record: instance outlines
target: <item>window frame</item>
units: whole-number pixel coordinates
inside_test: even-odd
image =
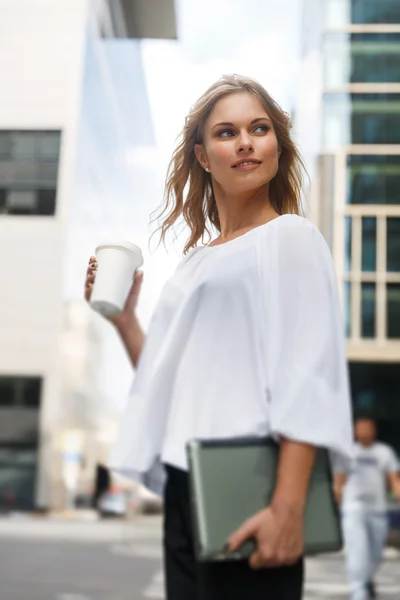
[[[9,138],[9,142],[1,145],[9,150],[0,154],[1,175],[0,184],[0,218],[13,216],[19,218],[24,216],[47,217],[54,217],[57,212],[57,200],[59,168],[61,158],[62,130],[58,129],[34,129],[30,130],[0,129],[0,137]],[[33,194],[31,205],[21,206],[12,211],[10,196],[19,192]],[[24,153],[23,142],[23,135],[30,141],[30,150]],[[7,174],[10,169],[15,174],[11,177]],[[18,145],[19,150],[16,156],[14,150]]]
[[[334,217],[333,256],[337,274],[342,304],[344,310],[345,285],[350,285],[351,312],[350,317],[350,334],[347,338],[348,343],[354,344],[358,347],[373,344],[379,346],[400,343],[398,338],[388,337],[387,326],[387,284],[394,283],[400,284],[400,272],[388,272],[386,263],[387,241],[387,218],[400,218],[400,205],[366,204],[346,204],[347,174],[347,159],[349,155],[393,155],[400,156],[400,149],[392,146],[367,146],[355,145],[328,153],[333,156],[335,177],[334,200]],[[362,217],[375,217],[377,225],[376,232],[376,268],[374,272],[362,271]],[[362,338],[362,282],[374,283],[376,287],[376,305],[375,338]],[[346,269],[346,255],[345,251],[346,239],[346,218],[351,218],[351,261],[350,270]]]
[[[30,409],[36,411],[40,411],[43,393],[44,380],[42,376],[38,375],[34,376],[22,375],[16,376],[4,374],[0,376],[0,413],[2,409]],[[2,404],[1,399],[1,382],[4,381],[13,389],[13,399],[11,403]],[[38,388],[33,390],[36,392],[37,400],[33,404],[31,394],[33,388]]]

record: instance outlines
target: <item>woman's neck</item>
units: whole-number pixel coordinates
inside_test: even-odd
[[[217,207],[220,223],[220,235],[217,239],[221,242],[227,241],[236,237],[256,227],[265,223],[274,218],[278,215],[271,205],[269,198],[268,187],[264,186],[255,192],[239,196],[234,196],[221,193],[214,189],[214,195]]]

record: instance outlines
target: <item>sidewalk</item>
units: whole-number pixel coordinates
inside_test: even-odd
[[[146,515],[136,514],[129,518],[112,518],[100,519],[95,511],[89,510],[75,510],[56,513],[51,513],[47,516],[19,513],[15,513],[8,516],[0,516],[0,538],[34,538],[58,540],[62,541],[95,542],[113,543],[123,540],[140,540],[161,541],[162,535],[162,515]],[[400,550],[390,547],[386,547],[384,554],[385,561],[400,561]],[[324,561],[337,560],[343,558],[343,552],[330,555],[324,555]]]
[[[161,516],[136,515],[129,519],[122,518],[110,519],[99,519],[94,511],[72,511],[61,513],[52,513],[47,516],[39,516],[14,513],[13,515],[0,517],[0,538],[17,538],[46,539],[87,543],[99,542],[104,543],[116,542],[128,538],[134,540],[148,539],[157,541],[161,539]]]

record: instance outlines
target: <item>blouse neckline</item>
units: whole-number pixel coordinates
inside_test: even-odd
[[[211,246],[212,245],[207,245],[196,247],[199,248],[207,248],[211,250],[214,250],[219,247],[226,246],[248,236],[254,232],[268,227],[268,226],[282,218],[295,215],[291,213],[286,213],[282,215],[280,215],[260,225],[256,226],[244,233],[232,239],[222,243]]]

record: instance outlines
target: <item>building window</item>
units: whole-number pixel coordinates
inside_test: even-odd
[[[42,387],[42,379],[38,377],[2,377],[0,379],[0,408],[4,407],[21,408],[33,408],[38,409],[40,406]]]
[[[352,267],[352,220],[350,216],[346,216],[345,219],[345,263],[344,268],[345,266],[345,272],[350,272]]]
[[[60,131],[8,131],[0,130],[0,215],[37,215],[48,216],[55,215],[59,156],[60,152]]]
[[[380,438],[394,447],[400,454],[400,439],[399,435],[400,419],[400,380],[399,376],[400,368],[400,363],[364,362],[349,362],[349,371],[353,408],[355,417],[367,415],[377,420]]]
[[[15,215],[39,215],[46,216],[55,214],[56,200],[56,189],[0,189],[0,214]]]
[[[358,24],[396,24],[400,23],[400,5],[398,0],[324,0],[323,4],[325,9],[325,22],[327,26],[333,28],[346,26],[351,23]]]
[[[376,268],[376,218],[372,217],[362,217],[362,271],[370,272],[374,272]]]
[[[400,94],[366,94],[326,93],[324,97],[324,142],[328,147],[355,144],[400,144]]]
[[[344,239],[344,267],[343,272],[344,294],[344,308],[347,338],[381,339],[400,339],[400,218],[391,216],[388,208],[388,214],[375,217],[357,214],[345,216]],[[378,289],[380,301],[377,301]]]
[[[375,338],[376,304],[376,287],[375,283],[363,282],[361,286],[361,300],[362,304],[361,313],[361,334],[363,338]]]
[[[0,441],[0,511],[30,510],[34,509],[35,505],[36,472],[38,461],[38,450],[37,445],[13,444],[2,444]]]
[[[14,405],[15,399],[15,381],[13,378],[1,377],[0,380],[0,407],[10,407]]]
[[[358,34],[330,33],[325,38],[324,47],[325,85],[332,87],[349,83],[397,83],[400,79],[400,33],[368,33]]]
[[[351,22],[355,24],[395,24],[400,23],[400,5],[398,0],[351,0]]]
[[[390,339],[400,339],[400,284],[396,283],[387,283],[387,337]]]
[[[373,83],[378,82],[387,83],[392,82],[397,83],[400,79],[400,34],[367,34],[357,35],[353,34],[351,37],[351,59],[350,82],[358,82]]]
[[[351,294],[352,286],[350,281],[344,281],[344,305],[345,323],[345,327],[346,337],[351,337]]]
[[[10,131],[0,130],[0,161],[11,161],[18,160],[43,162],[44,161],[52,161],[57,162],[59,157],[60,143],[60,131]]]
[[[349,155],[347,158],[347,187],[346,200],[347,204],[381,204],[396,205],[400,204],[400,156],[396,155],[375,156],[361,155]]]
[[[400,218],[393,218],[389,217],[387,220],[387,272],[400,272]]]

